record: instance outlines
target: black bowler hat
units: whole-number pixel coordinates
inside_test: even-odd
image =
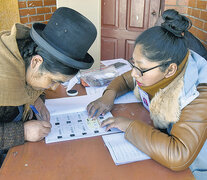
[[[97,33],[96,29],[92,22],[78,12],[72,9],[64,7],[60,7],[53,14],[47,25],[40,23],[34,23],[31,29],[30,34],[32,38],[38,46],[42,47],[46,51],[53,56],[62,63],[68,66],[78,69],[87,69],[91,67],[94,61],[93,59],[87,52],[93,43],[96,37]]]

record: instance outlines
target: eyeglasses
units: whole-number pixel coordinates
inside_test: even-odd
[[[142,77],[144,73],[156,68],[159,67],[164,66],[162,65],[167,64],[165,63],[161,64],[154,67],[150,68],[146,70],[142,70],[135,66],[133,60],[133,58],[130,58],[128,61],[132,67],[133,68],[134,68],[140,72],[140,73]]]

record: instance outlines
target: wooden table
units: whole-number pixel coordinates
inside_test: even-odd
[[[153,160],[146,160],[123,165],[116,166],[113,161],[109,152],[103,141],[101,136],[96,137],[74,140],[62,142],[47,144],[43,141],[34,143],[28,142],[24,144],[10,149],[1,169],[0,174],[0,179],[5,180],[78,180],[147,180],[165,179],[170,180],[179,180],[194,179],[189,169],[181,172],[174,172],[164,167]],[[152,124],[148,112],[140,104],[132,103],[133,104],[117,105],[116,104],[111,113],[115,116],[119,115],[127,117],[140,119],[148,124]],[[59,87],[55,92],[49,91],[47,93],[47,98],[54,98],[67,96],[63,87]],[[85,89],[79,86],[74,87],[79,90],[79,94],[85,94]]]

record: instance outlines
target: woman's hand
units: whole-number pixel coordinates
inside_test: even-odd
[[[124,132],[125,132],[127,128],[128,128],[130,124],[133,120],[123,117],[113,117],[109,118],[105,120],[101,123],[101,127],[108,126],[106,127],[106,131],[107,131],[112,128],[117,128]]]
[[[35,101],[34,105],[36,109],[37,109],[39,113],[42,118],[42,120],[49,121],[50,121],[50,114],[44,103],[40,97]],[[37,118],[39,117],[35,117],[39,120],[41,120]]]
[[[34,142],[42,140],[45,136],[47,136],[50,131],[52,126],[51,126],[50,122],[46,121],[32,120],[25,122],[24,125],[24,136],[26,141],[29,141]]]
[[[96,118],[101,114],[103,115],[110,111],[111,111],[112,108],[114,104],[114,100],[116,95],[113,91],[108,90],[102,97],[94,101],[89,104],[88,103],[87,109],[89,116],[92,117],[94,116]]]

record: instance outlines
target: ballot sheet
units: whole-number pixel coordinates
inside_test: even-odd
[[[46,101],[46,105],[49,111],[50,111],[51,117],[50,121],[52,125],[51,131],[45,139],[46,144],[47,143],[51,143],[69,140],[71,140],[90,137],[120,132],[120,130],[114,128],[108,131],[105,131],[106,127],[101,127],[100,125],[102,121],[110,117],[113,117],[111,113],[109,112],[103,116],[99,116],[98,118],[94,118],[89,117],[87,112],[86,109],[86,105],[83,103],[81,105],[76,102],[80,102],[79,98],[83,101],[85,97],[75,97],[77,98],[68,98],[56,99],[48,100]]]

